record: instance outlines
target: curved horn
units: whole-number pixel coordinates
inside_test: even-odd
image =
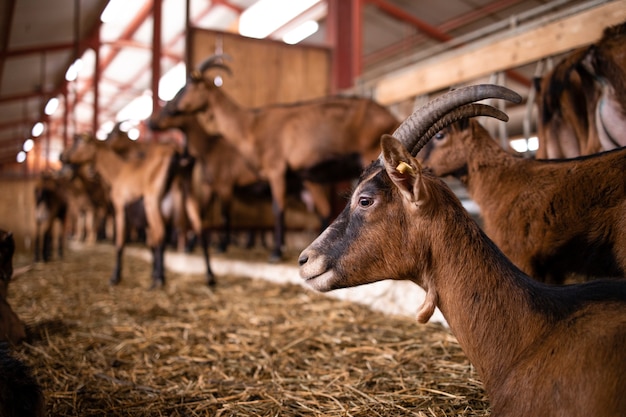
[[[521,96],[510,89],[501,86],[489,84],[481,84],[457,89],[449,92],[429,102],[425,105],[418,109],[403,122],[392,135],[402,142],[405,147],[410,150],[416,147],[418,140],[441,118],[448,113],[461,106],[485,99],[490,98],[498,98],[507,100],[516,103],[521,102]]]
[[[507,122],[509,119],[508,115],[495,107],[489,105],[474,103],[470,103],[457,108],[444,115],[438,120],[432,124],[428,130],[419,138],[410,153],[414,156],[425,146],[436,133],[443,129],[460,120],[480,116],[486,116],[495,118],[502,121]]]
[[[218,54],[212,56],[208,58],[200,64],[198,66],[197,70],[200,75],[204,73],[207,70],[211,68],[219,68],[224,70],[230,74],[232,73],[231,69],[223,62],[226,60],[232,60],[229,54]]]

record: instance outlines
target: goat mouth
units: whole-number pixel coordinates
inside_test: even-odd
[[[325,292],[329,291],[333,289],[332,282],[335,274],[333,270],[327,270],[320,274],[313,276],[308,277],[304,277],[305,283],[314,289],[321,292]]]

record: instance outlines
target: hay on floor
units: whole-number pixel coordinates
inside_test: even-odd
[[[113,247],[99,245],[87,250],[67,252],[65,260],[36,265],[12,282],[8,300],[29,328],[30,340],[17,348],[19,356],[31,366],[45,393],[50,416],[468,416],[489,416],[488,403],[477,375],[450,332],[439,324],[420,325],[410,318],[381,315],[359,305],[326,297],[294,284],[281,285],[235,276],[221,276],[215,289],[206,288],[202,275],[168,273],[168,282],[164,290],[149,291],[150,265],[142,260],[125,256],[122,284],[113,288],[108,285],[113,259]],[[17,268],[28,259],[17,257]]]

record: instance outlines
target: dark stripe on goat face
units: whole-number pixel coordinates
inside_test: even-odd
[[[338,288],[365,284],[388,278],[394,278],[398,276],[388,269],[389,263],[386,259],[394,257],[394,253],[390,253],[391,243],[396,238],[401,239],[394,230],[406,230],[401,220],[403,212],[396,209],[392,203],[394,187],[385,170],[376,163],[363,173],[361,182],[357,186],[352,196],[350,204],[340,215],[340,228],[333,232],[333,238],[337,243],[329,254],[335,261],[335,269],[338,279],[336,284]],[[360,200],[364,195],[374,201],[373,205],[368,209],[359,206]]]

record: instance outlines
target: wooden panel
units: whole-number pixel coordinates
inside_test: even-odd
[[[330,67],[329,50],[325,48],[285,44],[281,42],[248,38],[228,33],[194,28],[190,34],[192,66],[196,66],[207,58],[215,54],[220,49],[234,59],[228,63],[233,72],[233,76],[223,75],[225,89],[241,106],[256,107],[273,103],[288,103],[325,96],[329,94]]]
[[[380,80],[375,87],[375,96],[378,101],[384,104],[396,103],[407,98],[435,91],[497,72],[534,62],[545,57],[565,52],[594,42],[600,38],[604,29],[609,26],[621,23],[626,19],[626,1],[622,0],[602,5],[569,17],[554,21],[545,25],[515,33],[508,37],[474,43],[451,52],[442,54],[387,76]]]
[[[0,229],[10,231],[14,234],[17,250],[21,251],[30,250],[35,234],[35,201],[34,188],[35,180],[31,179],[0,179],[0,188],[2,191],[0,194]]]

